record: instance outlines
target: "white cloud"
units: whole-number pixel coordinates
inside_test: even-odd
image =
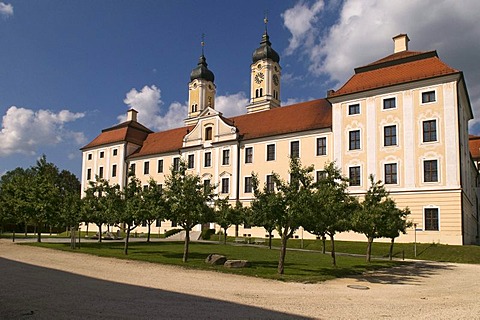
[[[3,117],[2,124],[2,128],[0,132],[0,156],[6,156],[14,154],[25,154],[34,155],[38,149],[44,146],[50,146],[58,144],[62,142],[74,140],[78,145],[85,143],[86,139],[83,133],[71,131],[64,128],[65,124],[84,117],[84,113],[73,113],[67,110],[63,110],[58,113],[55,113],[48,110],[40,110],[36,111],[29,109],[11,106]]]
[[[412,0],[396,1],[364,0],[360,1],[346,0],[341,4],[338,20],[321,34],[314,24],[320,17],[322,10],[317,1],[310,6],[301,0],[293,8],[286,10],[283,15],[285,27],[292,33],[289,49],[299,54],[308,56],[309,62],[309,70],[313,76],[327,76],[337,87],[346,81],[353,73],[353,68],[369,63],[393,53],[393,44],[392,37],[401,33],[407,33],[411,39],[409,49],[415,51],[437,50],[439,57],[451,67],[464,71],[474,112],[480,117],[480,63],[477,58],[480,47],[478,39],[480,32],[480,2],[476,0],[466,0],[459,3],[455,1],[416,1]],[[298,15],[289,14],[295,9]]]
[[[138,121],[150,129],[160,131],[183,126],[188,111],[186,103],[174,102],[169,105],[165,113],[162,113],[162,107],[164,103],[161,99],[161,90],[154,85],[150,86],[145,86],[139,91],[133,89],[128,92],[124,101],[129,107],[138,111]],[[243,92],[240,92],[235,94],[222,96],[217,96],[215,102],[216,106],[215,108],[221,112],[227,117],[245,113],[248,100]],[[126,121],[126,115],[120,115],[117,119],[121,122]]]
[[[0,2],[0,16],[2,16],[5,18],[9,18],[7,17],[13,16],[13,6],[10,4],[6,4],[2,2]]]
[[[289,40],[289,45],[286,51],[287,55],[292,53],[296,49],[303,43],[307,42],[308,43],[312,41],[312,38],[315,34],[313,25],[318,19],[317,15],[324,7],[324,0],[318,0],[310,6],[302,1],[298,2],[293,8],[288,9],[281,15],[284,20],[284,26],[293,34]]]
[[[229,95],[221,96],[217,96],[215,100],[215,109],[221,112],[226,117],[230,117],[246,113],[246,107],[249,102],[249,100],[244,92],[237,92],[239,93]]]

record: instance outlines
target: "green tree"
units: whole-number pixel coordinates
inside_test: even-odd
[[[395,206],[390,209],[386,211],[386,213],[383,217],[379,234],[383,237],[391,239],[389,251],[389,259],[392,260],[393,256],[393,250],[395,238],[400,237],[400,233],[405,234],[407,229],[412,226],[412,222],[407,220],[408,216],[410,215],[410,211],[408,207],[404,209],[400,209]]]
[[[79,224],[82,220],[81,211],[81,184],[76,176],[67,170],[62,170],[59,175],[60,201],[61,199],[60,212],[60,219],[58,223],[60,225],[68,227],[70,230],[72,239],[71,244],[72,248],[75,248],[75,234]]]
[[[111,187],[107,181],[96,176],[95,181],[89,181],[89,186],[85,191],[85,195],[82,199],[82,217],[84,221],[94,223],[98,228],[98,242],[102,242],[102,225],[113,221],[114,217],[110,216],[111,210],[108,210],[107,194],[112,194]]]
[[[372,244],[375,238],[388,237],[392,236],[392,230],[398,221],[396,218],[391,218],[401,216],[400,211],[396,206],[395,201],[389,197],[389,193],[381,181],[375,181],[373,175],[369,175],[371,185],[366,194],[362,203],[354,216],[353,223],[353,231],[364,234],[367,238],[367,246],[366,259],[369,263],[371,259]],[[404,211],[405,214],[410,211]]]
[[[277,208],[274,213],[276,215],[273,218],[276,230],[281,238],[281,245],[278,269],[278,274],[284,274],[285,259],[288,239],[292,237],[295,231],[300,227],[305,208],[311,202],[312,190],[312,178],[311,173],[314,169],[313,166],[306,167],[302,167],[300,160],[296,157],[290,158],[290,167],[289,171],[290,177],[289,182],[282,180],[277,173],[273,173],[273,180],[276,186],[278,197],[275,201]],[[255,193],[260,195],[264,192],[258,191],[258,184]]]
[[[110,203],[112,212],[117,215],[117,221],[124,224],[126,233],[124,250],[124,254],[128,255],[128,245],[131,232],[141,223],[147,209],[146,204],[143,198],[143,192],[141,182],[135,175],[134,171],[130,170],[128,174],[128,182],[123,193],[123,200],[120,194],[111,193],[111,199],[116,200]],[[118,203],[123,203],[123,208],[118,207]]]
[[[224,244],[226,244],[227,236],[227,230],[230,226],[235,225],[241,224],[245,219],[245,211],[241,202],[239,201],[236,202],[235,207],[232,207],[229,202],[229,198],[227,197],[222,199],[218,198],[215,202],[216,209],[214,212],[214,220],[220,227],[224,229]]]
[[[273,232],[276,228],[276,220],[278,213],[284,210],[284,205],[282,195],[264,186],[263,191],[260,190],[258,176],[252,172],[252,186],[254,191],[255,199],[251,202],[250,213],[248,217],[248,223],[257,226],[263,227],[267,232],[269,236],[269,248],[272,249],[272,244]]]
[[[358,206],[356,199],[348,194],[348,188],[347,179],[341,174],[340,169],[336,167],[335,163],[332,162],[325,165],[325,177],[317,182],[315,191],[311,199],[312,201],[308,208],[303,224],[304,228],[308,231],[314,234],[323,236],[328,234],[331,244],[331,250],[332,264],[336,266],[335,244],[334,237],[336,233],[351,230],[351,218]]]
[[[166,214],[166,208],[165,197],[161,187],[154,179],[150,179],[147,189],[143,191],[143,197],[145,204],[146,210],[142,211],[141,221],[146,223],[148,227],[147,242],[150,242],[151,228],[152,223],[156,220],[161,221],[165,220]]]
[[[44,154],[32,169],[33,171],[33,181],[30,182],[31,188],[28,196],[29,200],[33,207],[30,213],[30,218],[36,227],[37,229],[37,242],[41,242],[41,236],[42,230],[45,225],[54,225],[59,221],[60,215],[61,198],[59,182],[59,175],[58,168],[52,163],[48,163]]]
[[[183,257],[183,262],[187,262],[189,253],[190,233],[194,226],[201,223],[206,223],[213,220],[213,210],[209,205],[213,199],[213,194],[210,188],[205,188],[198,175],[191,174],[187,173],[187,168],[186,163],[182,160],[179,165],[178,170],[172,166],[170,170],[170,174],[166,177],[166,188],[165,192],[167,201],[166,201],[169,212],[169,218],[183,228],[185,232],[185,241]]]

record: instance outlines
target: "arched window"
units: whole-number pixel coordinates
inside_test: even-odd
[[[197,112],[197,104],[193,104],[192,107],[192,112]]]
[[[212,140],[212,127],[208,127],[206,128],[205,129],[205,140]]]
[[[263,95],[263,88],[258,89],[260,90],[259,93],[260,93],[260,97],[264,96]]]
[[[255,97],[258,98],[259,96],[259,89],[256,89],[256,92]]]

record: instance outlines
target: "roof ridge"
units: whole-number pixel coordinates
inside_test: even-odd
[[[374,62],[365,66],[354,68],[355,74],[366,72],[383,68],[397,65],[415,61],[421,60],[433,57],[439,57],[435,49],[434,51],[420,52],[409,51],[405,52],[395,53]],[[412,53],[406,56],[405,57],[405,53]],[[398,58],[394,57],[398,55]]]

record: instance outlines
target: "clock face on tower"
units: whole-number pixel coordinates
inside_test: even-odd
[[[275,73],[273,76],[273,81],[276,86],[278,86],[279,82],[279,79],[277,75]]]
[[[255,81],[258,85],[259,84],[263,81],[264,77],[264,74],[261,72],[260,72],[256,74],[255,77]]]

